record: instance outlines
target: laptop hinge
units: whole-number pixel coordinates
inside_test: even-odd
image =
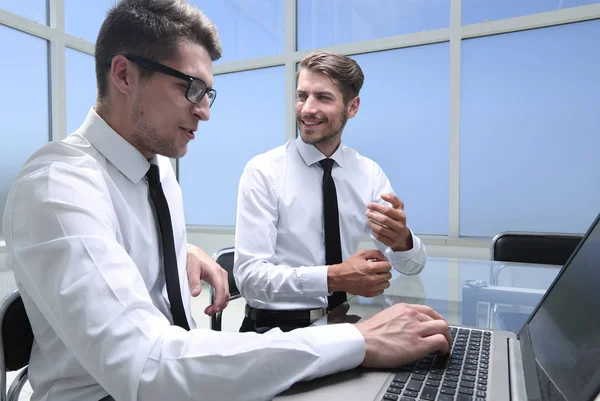
[[[508,344],[509,372],[510,394],[510,399],[513,401],[518,401],[527,400],[527,396],[521,350],[519,341],[517,339],[507,338]]]

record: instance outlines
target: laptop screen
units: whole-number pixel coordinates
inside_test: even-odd
[[[542,399],[591,400],[596,396],[600,386],[600,215],[582,241],[578,250],[566,264],[559,277],[529,321],[529,332],[531,344],[538,367],[538,373],[555,385],[542,388]],[[556,391],[562,392],[562,397]]]

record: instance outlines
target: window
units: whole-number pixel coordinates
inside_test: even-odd
[[[95,64],[94,57],[78,51],[66,48],[66,90],[67,116],[67,134],[70,134],[79,128],[85,119],[90,109],[95,104],[96,92]]]
[[[236,0],[208,1],[192,0],[191,3],[199,7],[217,27],[223,50],[223,57],[217,62],[228,62],[279,54],[284,52],[285,18],[284,14],[285,2],[280,0]]]
[[[303,50],[399,35],[449,27],[450,17],[450,0],[406,1],[364,0],[331,1],[315,0],[297,0],[297,25],[298,49]]]
[[[44,25],[48,25],[47,0],[0,0],[0,9],[10,12],[37,22]]]
[[[65,20],[65,28],[66,32],[74,36],[82,38],[92,43],[96,42],[97,36],[100,28],[109,10],[116,2],[116,0],[96,0],[92,1],[70,0],[64,0]]]
[[[6,145],[0,148],[0,210],[4,210],[8,192],[19,170],[25,161],[40,147],[49,140],[50,136],[48,66],[48,45],[46,41],[7,27],[0,25],[0,55],[18,55],[18,57],[3,57],[0,67],[0,85],[2,96],[0,96],[0,121],[2,125],[0,132],[0,138]]]
[[[387,175],[396,193],[405,203],[409,227],[416,233],[444,235],[448,233],[449,123],[449,43],[436,44],[361,55],[353,57],[360,65],[365,75],[365,82],[360,94],[361,102],[358,114],[348,122],[343,135],[343,142],[378,163]]]
[[[179,161],[179,178],[182,189],[187,224],[204,225],[235,226],[238,184],[246,162],[256,155],[285,143],[285,112],[284,67],[269,68],[215,76],[213,85],[217,91],[217,98],[211,109],[211,116],[209,122],[200,122],[196,137],[188,146],[188,154]]]
[[[598,3],[598,0],[506,0],[462,0],[462,24],[464,25],[502,19],[529,15],[539,13]]]
[[[463,41],[461,93],[460,206],[460,233],[464,236],[493,236],[502,230],[523,231],[584,233],[599,211],[600,199],[600,112],[600,77],[598,70],[600,55],[597,39],[600,35],[600,20],[572,24]]]

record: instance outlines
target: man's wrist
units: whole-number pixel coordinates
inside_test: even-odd
[[[341,290],[339,282],[339,277],[337,273],[340,266],[339,264],[336,264],[328,266],[327,273],[327,283],[329,293]]]

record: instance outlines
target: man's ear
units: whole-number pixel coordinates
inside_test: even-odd
[[[360,98],[361,97],[357,96],[350,100],[347,106],[347,114],[348,118],[350,118],[354,117],[357,113],[359,108],[360,102]]]
[[[113,58],[109,73],[109,79],[117,91],[127,96],[131,91],[132,79],[136,79],[133,76],[137,77],[137,73],[130,62],[122,55],[118,55]]]

